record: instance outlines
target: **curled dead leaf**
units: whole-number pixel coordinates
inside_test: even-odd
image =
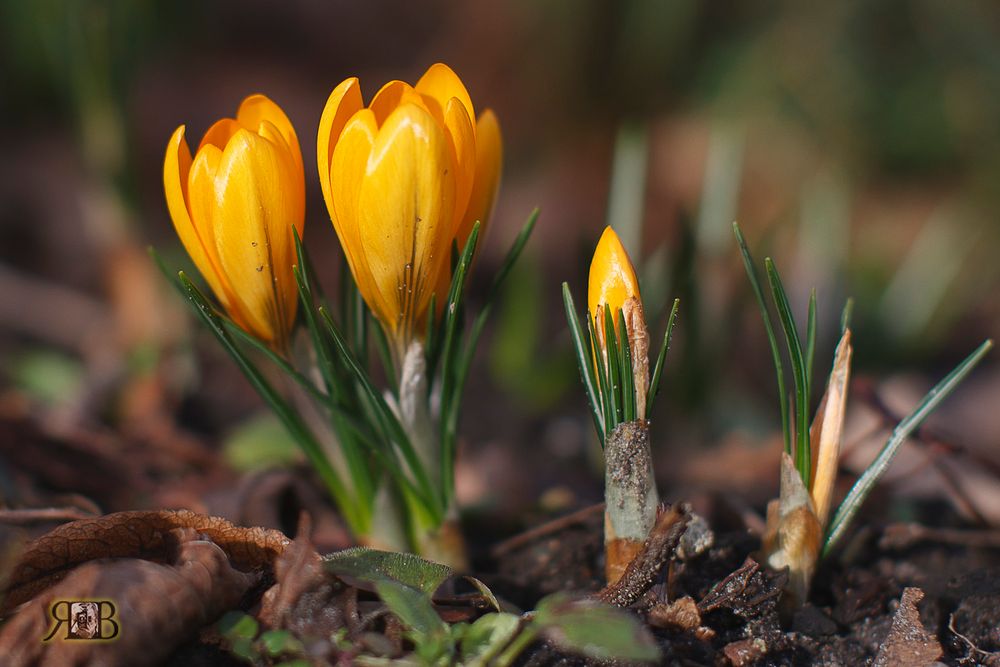
[[[134,558],[94,561],[80,566],[26,604],[0,630],[0,651],[7,667],[17,667],[29,665],[127,667],[158,664],[182,642],[194,637],[199,630],[226,610],[236,606],[258,579],[258,575],[237,571],[222,548],[212,542],[198,539],[193,531],[187,530],[172,566]],[[120,632],[114,641],[73,641],[56,634],[48,643],[41,641],[51,632],[53,623],[49,615],[50,605],[59,600],[95,600],[109,600],[114,604]]]
[[[108,558],[134,558],[163,563],[174,562],[185,540],[183,531],[193,531],[208,538],[221,549],[237,569],[246,571],[270,565],[290,542],[281,532],[260,528],[247,528],[236,526],[227,520],[181,510],[177,511],[142,511],[122,512],[64,524],[27,545],[5,584],[0,616],[6,616],[14,607],[31,599],[63,578],[76,567],[89,561]]]

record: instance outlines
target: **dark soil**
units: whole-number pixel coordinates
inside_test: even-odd
[[[907,523],[862,532],[818,569],[809,603],[798,609],[785,608],[781,595],[784,573],[767,570],[754,559],[761,542],[747,530],[728,528],[714,533],[714,545],[699,555],[667,564],[659,581],[635,609],[648,624],[663,650],[663,665],[905,665],[942,663],[953,665],[1000,665],[1000,555],[990,533],[971,530],[913,528]],[[496,593],[529,610],[543,596],[561,589],[593,594],[603,585],[602,512],[589,510],[517,537],[492,550],[494,575],[485,577]],[[523,665],[589,664],[540,644],[524,656]],[[694,600],[701,622],[691,626],[663,620],[669,603],[687,597]],[[955,525],[958,520],[946,510],[936,506],[939,522]]]

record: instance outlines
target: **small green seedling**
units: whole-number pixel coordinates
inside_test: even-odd
[[[841,319],[841,338],[836,350],[825,393],[814,418],[809,420],[811,383],[816,334],[816,294],[812,292],[809,301],[805,344],[801,341],[778,270],[769,257],[764,263],[770,293],[785,341],[792,374],[792,391],[789,399],[781,351],[754,262],[738,224],[734,223],[733,228],[747,274],[763,319],[775,366],[784,439],[780,479],[780,497],[768,506],[767,529],[763,542],[763,552],[772,568],[789,568],[788,594],[799,604],[806,599],[817,562],[833,550],[862,504],[905,440],[972,370],[993,346],[992,340],[987,340],[929,392],[911,414],[898,425],[879,454],[857,481],[830,520],[832,493],[838,467],[846,410],[852,349],[849,324],[852,305],[849,299]]]

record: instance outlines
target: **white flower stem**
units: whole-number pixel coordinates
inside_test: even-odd
[[[401,365],[398,408],[400,420],[433,487],[439,492],[442,480],[441,449],[438,420],[432,414],[429,398],[425,351],[421,341],[412,341],[407,348]],[[415,548],[422,556],[461,569],[467,566],[466,550],[458,524],[457,508],[453,504],[446,509],[443,523],[437,524],[428,521],[424,512],[411,512],[411,524]]]

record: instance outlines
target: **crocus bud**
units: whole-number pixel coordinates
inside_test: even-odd
[[[614,230],[607,226],[595,250],[590,267],[588,299],[590,313],[594,320],[594,329],[596,337],[595,354],[600,352],[607,360],[608,348],[605,332],[605,306],[609,306],[612,317],[617,318],[619,310],[624,317],[632,361],[637,410],[640,419],[645,418],[646,395],[649,387],[648,356],[649,339],[637,280],[632,262]],[[619,329],[615,326],[616,336]]]
[[[264,95],[253,95],[242,101],[235,118],[220,119],[205,133],[192,160],[182,124],[169,140],[164,165],[164,185],[169,212],[182,244],[224,308],[239,326],[280,350],[286,345],[297,307],[297,289],[292,272],[295,255],[293,228],[302,234],[304,222],[305,190],[302,157],[296,134],[285,113]]]

